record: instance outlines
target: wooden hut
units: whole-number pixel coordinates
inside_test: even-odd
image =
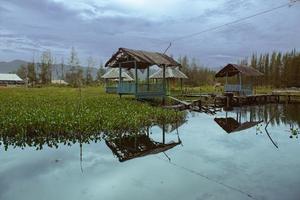
[[[248,84],[243,84],[242,81],[242,77],[255,77],[262,76],[263,74],[255,69],[254,68],[241,65],[233,64],[228,64],[218,72],[216,73],[215,77],[217,78],[222,77],[226,77],[226,82],[224,88],[224,92],[227,93],[236,93],[239,95],[252,95],[253,93],[253,88],[252,83]],[[228,77],[238,76],[239,82],[238,84],[228,84]]]
[[[120,76],[120,69],[118,68],[112,68],[109,70],[103,75],[100,77],[103,78],[105,81],[105,92],[108,93],[117,93],[118,84]],[[123,72],[122,70],[121,77],[122,81],[127,82],[131,82],[135,80],[124,70]]]
[[[117,92],[120,96],[124,94],[134,95],[135,97],[140,99],[147,98],[151,98],[160,97],[164,98],[166,94],[166,67],[179,67],[180,64],[170,57],[164,54],[139,50],[135,50],[124,48],[119,48],[119,50],[106,62],[105,66],[113,68],[119,68],[119,83],[117,88]],[[154,83],[150,84],[149,77],[149,68],[154,65],[156,65],[162,68],[163,74],[162,83]],[[121,77],[122,69],[134,69],[135,73],[134,82],[124,82]],[[140,84],[138,76],[138,70],[147,70],[147,74],[146,81]]]
[[[167,89],[170,93],[170,83],[173,87],[175,85],[175,81],[178,80],[180,80],[180,84],[181,90],[182,92],[183,83],[183,79],[187,79],[188,77],[181,71],[177,68],[171,67],[167,67],[165,73],[165,78],[167,82]],[[150,78],[151,79],[157,80],[160,79],[160,80],[163,79],[163,71],[164,70],[160,69],[159,70],[151,75]]]

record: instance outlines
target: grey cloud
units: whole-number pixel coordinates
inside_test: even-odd
[[[23,59],[32,57],[31,49],[35,51],[46,49],[50,49],[56,54],[67,56],[71,45],[76,47],[83,61],[90,55],[106,60],[118,47],[123,47],[161,51],[167,47],[169,41],[175,38],[193,33],[243,17],[273,6],[274,1],[265,1],[261,7],[257,0],[238,1],[234,0],[223,1],[213,9],[199,10],[201,14],[193,13],[186,15],[179,13],[172,16],[165,16],[155,20],[139,16],[115,4],[100,5],[92,3],[86,8],[79,10],[73,10],[63,4],[47,0],[30,0],[26,1],[10,0],[0,0],[0,20],[0,27],[9,32],[0,32],[1,40],[7,41],[0,45],[0,49],[10,49],[2,45],[10,43],[14,51],[22,51]],[[197,57],[204,65],[219,66],[228,61],[233,61],[249,55],[254,51],[287,50],[300,46],[300,38],[295,36],[300,30],[296,19],[300,17],[299,9],[293,7],[280,10],[271,14],[262,16],[220,29],[180,41],[174,43],[169,51],[173,56],[186,55]],[[13,52],[0,55],[0,59],[6,60],[13,57]],[[212,55],[235,55],[235,58],[217,58]],[[19,59],[20,53],[15,55]],[[278,4],[284,1],[279,0]],[[106,13],[114,13],[109,15]],[[22,40],[19,38],[27,38]]]

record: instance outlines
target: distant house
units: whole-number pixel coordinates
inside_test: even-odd
[[[69,85],[68,84],[66,81],[62,80],[51,80],[51,84],[65,85]]]
[[[26,82],[22,79],[16,74],[8,74],[0,73],[0,86],[8,86],[12,85],[10,86],[17,85],[24,85],[25,83]]]

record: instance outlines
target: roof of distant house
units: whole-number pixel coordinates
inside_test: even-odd
[[[0,81],[24,81],[16,74],[8,74],[0,73]]]
[[[68,83],[66,81],[62,80],[51,80],[51,83],[54,84],[58,84],[67,85]]]

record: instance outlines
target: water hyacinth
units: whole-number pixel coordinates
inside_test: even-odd
[[[184,114],[173,111],[151,106],[147,104],[136,101],[131,98],[119,98],[117,95],[105,94],[102,88],[90,87],[92,88],[84,88],[80,91],[74,88],[60,88],[50,87],[48,88],[33,88],[29,89],[19,88],[2,88],[0,92],[0,134],[3,136],[23,137],[25,135],[43,136],[57,134],[81,134],[90,135],[101,132],[118,133],[125,132],[134,134],[145,128],[156,124],[169,123],[173,123],[184,118]]]

